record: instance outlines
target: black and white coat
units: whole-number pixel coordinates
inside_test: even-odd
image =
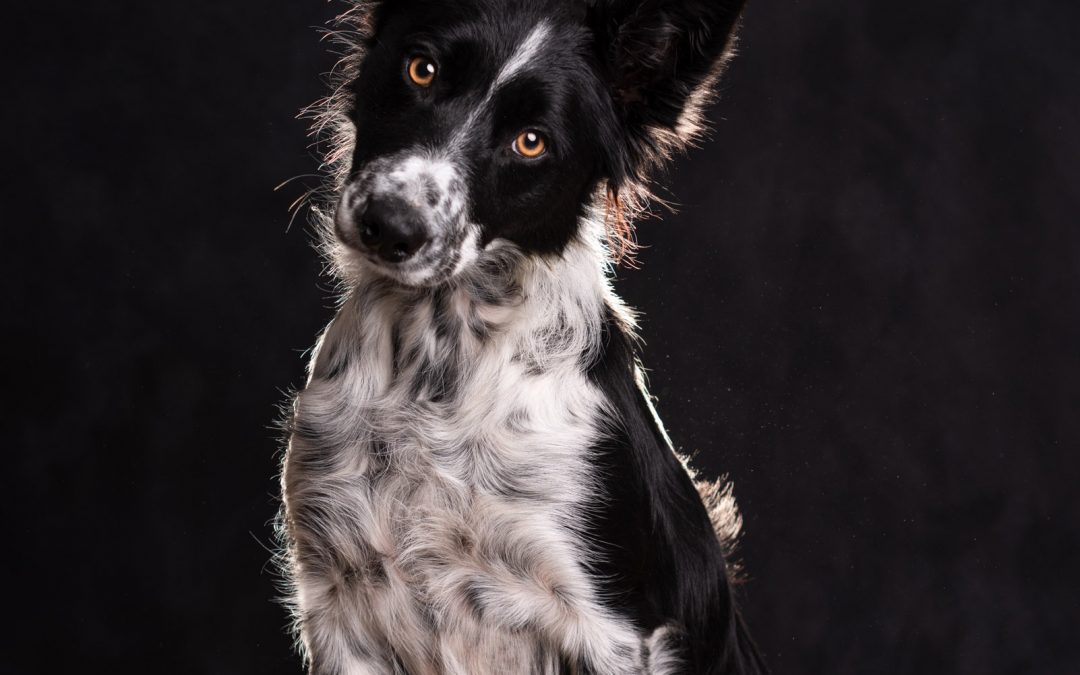
[[[328,228],[327,247],[346,290],[336,316],[318,341],[306,386],[294,399],[282,480],[285,565],[301,643],[313,674],[558,673],[756,673],[764,670],[734,604],[727,548],[740,525],[730,493],[716,484],[696,483],[684,460],[674,452],[646,394],[635,354],[632,316],[610,288],[609,213],[603,208],[604,183],[592,175],[571,188],[584,193],[563,236],[520,234],[520,223],[500,231],[477,201],[487,198],[475,164],[463,165],[470,143],[493,136],[484,127],[485,108],[498,105],[500,90],[546,57],[580,15],[549,9],[538,17],[524,14],[518,41],[509,40],[461,116],[448,115],[443,146],[405,140],[389,150],[363,138],[363,112],[346,114],[356,142],[339,186],[341,196]],[[356,235],[376,200],[416,194],[403,209],[427,230],[415,259],[390,263]],[[369,52],[376,37],[392,46],[394,33],[379,34],[381,24],[402,26],[401,15],[361,5]],[[481,41],[515,4],[480,3],[480,18],[459,31]],[[573,129],[554,130],[544,121],[554,147],[575,145]],[[607,169],[607,185],[631,186],[634,172]],[[366,76],[361,70],[349,75],[360,87]],[[444,114],[429,103],[422,115]]]

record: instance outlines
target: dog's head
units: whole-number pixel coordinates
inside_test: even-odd
[[[615,209],[642,194],[652,170],[699,133],[701,111],[728,56],[743,0],[387,0],[381,3],[361,3],[346,19],[361,36],[343,67],[347,77],[330,100],[329,113],[347,121],[333,151],[342,163],[340,191],[333,220],[338,246],[351,260],[408,285],[438,285],[465,269],[488,249],[509,244],[530,255],[557,255],[578,233],[581,217],[598,199],[607,197]]]

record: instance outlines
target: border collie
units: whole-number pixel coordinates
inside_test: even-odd
[[[336,316],[317,342],[306,386],[293,400],[282,476],[284,563],[300,644],[312,674],[759,673],[765,670],[734,603],[730,550],[740,523],[728,488],[698,481],[671,444],[646,393],[636,355],[633,315],[611,290],[611,266],[628,247],[628,225],[647,199],[650,179],[669,157],[698,137],[703,109],[729,56],[743,0],[394,0],[352,3],[334,34],[350,44],[315,127],[328,140],[332,198],[321,212],[325,249],[344,291]]]

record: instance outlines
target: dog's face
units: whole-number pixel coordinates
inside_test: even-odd
[[[536,2],[505,0],[392,0],[373,10],[374,32],[366,43],[356,79],[347,84],[353,102],[348,115],[355,128],[351,167],[335,213],[335,232],[350,254],[405,285],[440,284],[465,269],[489,247],[507,243],[533,255],[556,255],[576,236],[581,216],[604,183],[614,188],[641,175],[648,164],[693,133],[686,121],[719,68],[738,9],[723,13],[724,31],[704,53],[692,34],[701,16],[673,16],[668,10],[642,20],[633,3],[587,3],[583,0]],[[721,16],[712,6],[703,4],[697,14]],[[685,56],[681,74],[672,64]],[[656,45],[649,53],[638,53],[647,44]],[[688,23],[683,46],[681,24]]]

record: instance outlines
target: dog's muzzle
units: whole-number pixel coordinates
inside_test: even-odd
[[[334,219],[337,238],[370,264],[402,282],[409,284],[426,284],[437,283],[453,275],[475,256],[478,239],[477,228],[467,223],[466,190],[457,168],[448,160],[415,154],[403,154],[374,160],[360,170],[346,185],[342,192]]]

